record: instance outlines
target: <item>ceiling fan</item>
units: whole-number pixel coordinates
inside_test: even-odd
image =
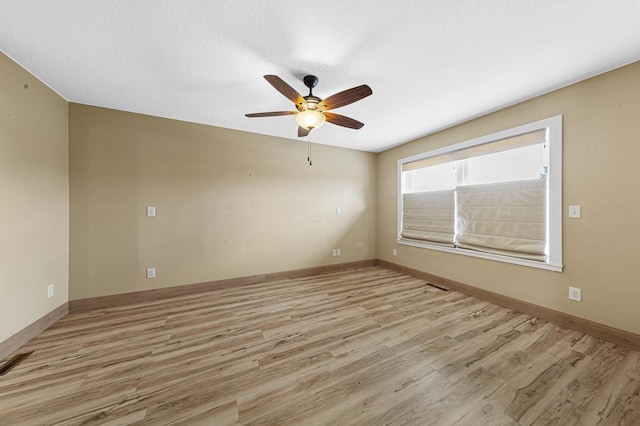
[[[345,116],[333,113],[328,111],[351,104],[372,94],[371,88],[365,84],[335,94],[323,100],[313,95],[312,91],[317,85],[319,81],[316,76],[308,75],[303,78],[303,82],[309,90],[309,95],[305,96],[300,95],[297,91],[276,75],[265,75],[264,78],[278,91],[295,104],[297,111],[281,111],[246,114],[246,117],[264,117],[294,115],[298,126],[298,137],[303,137],[308,135],[310,131],[319,127],[326,121],[335,125],[355,129],[361,129],[365,124]]]

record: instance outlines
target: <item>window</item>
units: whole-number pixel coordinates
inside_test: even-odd
[[[562,116],[558,116],[407,158],[398,160],[398,243],[558,271],[562,270],[561,227],[562,213],[561,185],[562,181]]]

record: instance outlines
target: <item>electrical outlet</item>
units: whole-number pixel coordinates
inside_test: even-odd
[[[569,299],[574,301],[581,302],[581,288],[571,287],[569,287]]]
[[[54,283],[52,283],[47,286],[47,297],[50,298],[54,296]]]
[[[341,249],[336,249],[336,256],[341,256]]]
[[[151,279],[156,277],[156,269],[154,268],[147,268],[147,272],[146,275],[148,279]]]
[[[337,256],[337,249],[333,249],[332,252],[332,256],[335,257]]]
[[[392,254],[393,256],[397,256],[397,249],[393,248],[395,249],[392,249]]]
[[[337,207],[336,210],[336,215],[341,215],[342,209],[339,207]]]

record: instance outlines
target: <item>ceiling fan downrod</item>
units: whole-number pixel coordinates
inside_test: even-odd
[[[307,96],[313,96],[312,91],[312,89],[316,87],[318,85],[319,81],[318,77],[317,77],[313,75],[307,75],[303,78],[303,82],[306,87],[309,88],[309,95]]]

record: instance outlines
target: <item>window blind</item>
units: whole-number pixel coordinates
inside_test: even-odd
[[[465,248],[522,258],[545,261],[547,196],[547,183],[545,178],[512,182],[461,186],[457,187],[458,223],[458,234],[456,238],[456,245]]]
[[[426,158],[402,164],[402,171],[404,172],[455,161],[509,150],[541,143],[546,142],[546,129],[541,129],[531,132],[521,134],[496,141],[444,154]]]
[[[455,190],[441,190],[403,194],[402,227],[401,237],[408,239],[419,240],[451,246],[454,246],[455,210]]]
[[[402,171],[404,172],[437,165],[446,163],[454,161],[454,156],[452,152],[447,154],[441,155],[427,158],[403,164],[402,167]]]
[[[453,154],[455,160],[462,160],[474,157],[506,151],[532,145],[539,144],[546,142],[546,129],[541,129],[539,130],[514,136],[500,140],[456,151]]]

